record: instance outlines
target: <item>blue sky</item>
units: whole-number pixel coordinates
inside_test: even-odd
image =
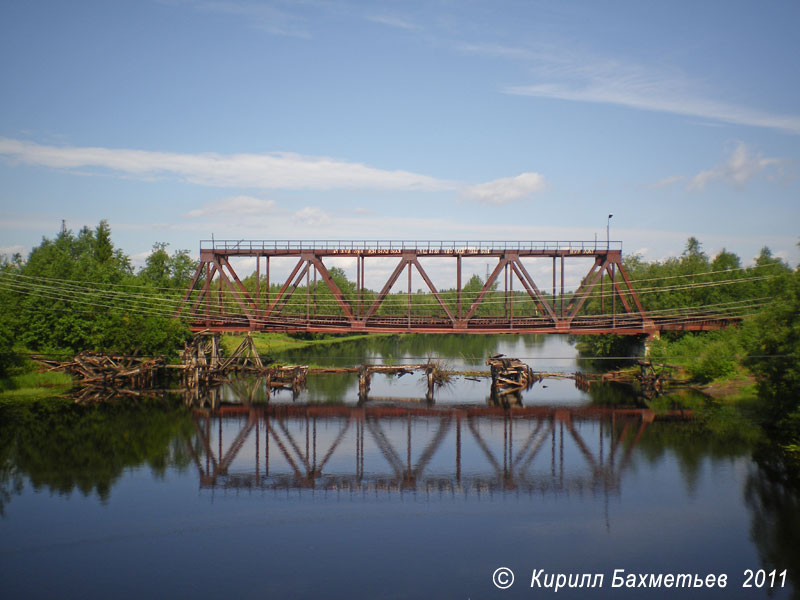
[[[611,237],[651,260],[680,254],[689,235],[697,236],[711,255],[726,247],[748,261],[765,245],[796,266],[800,231],[800,83],[795,62],[800,53],[798,2],[524,2],[458,1],[398,2],[167,0],[45,2],[29,0],[0,4],[0,253],[24,252],[57,232],[63,218],[72,230],[108,219],[116,242],[140,264],[155,241],[196,252],[202,239],[424,239],[536,240],[605,238],[606,216],[612,212]]]

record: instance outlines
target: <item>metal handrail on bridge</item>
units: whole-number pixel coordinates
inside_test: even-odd
[[[582,241],[551,240],[533,241],[447,240],[292,240],[200,240],[200,250],[225,251],[247,251],[252,252],[321,250],[326,251],[400,252],[405,251],[416,251],[441,254],[476,254],[500,251],[536,251],[597,252],[605,250],[622,250],[622,242],[617,240],[608,241],[596,240]]]

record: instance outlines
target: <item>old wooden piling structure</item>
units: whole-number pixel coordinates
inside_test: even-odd
[[[425,399],[429,401],[433,400],[435,387],[446,382],[449,377],[448,373],[435,362],[429,362],[422,364],[387,365],[375,365],[365,364],[358,367],[359,385],[359,401],[365,401],[369,399],[369,391],[373,374],[378,373],[400,377],[417,372],[423,372],[426,380],[427,388]]]
[[[143,357],[119,355],[110,355],[85,352],[81,352],[68,361],[53,360],[40,357],[32,357],[49,371],[58,370],[69,374],[76,378],[80,384],[107,387],[133,388],[154,387],[165,366],[167,361],[162,357]]]
[[[181,370],[184,387],[191,388],[201,385],[214,385],[224,382],[228,373],[233,372],[266,377],[266,389],[289,389],[296,393],[305,387],[308,370],[308,366],[301,365],[280,367],[276,366],[265,366],[251,335],[247,334],[230,356],[222,356],[219,333],[207,331],[197,333],[191,343],[186,345],[181,357],[183,363],[172,367]]]
[[[529,389],[533,384],[542,378],[536,375],[529,365],[515,358],[492,357],[486,360],[486,364],[490,367],[492,382],[492,387],[498,390],[519,391]]]

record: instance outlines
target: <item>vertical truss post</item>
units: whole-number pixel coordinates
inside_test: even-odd
[[[460,323],[461,319],[462,313],[461,298],[461,286],[462,282],[461,278],[462,272],[462,263],[461,265],[462,257],[459,253],[456,257],[457,265],[457,296],[456,300],[457,308],[457,318]]]
[[[409,260],[408,265],[408,325],[409,331],[411,328],[411,298],[412,280],[412,276],[411,263]]]
[[[616,328],[616,294],[614,293],[616,284],[615,277],[615,263],[611,263],[611,277],[612,301],[612,328]]]
[[[356,310],[356,315],[359,320],[362,314],[361,272],[362,266],[362,256],[360,253],[356,258],[356,267],[357,265],[356,273],[357,277],[356,286],[357,303]]]
[[[308,326],[310,323],[310,296],[311,292],[310,283],[310,269],[306,269],[306,325]]]
[[[203,291],[201,295],[201,299],[202,297],[208,298],[209,296],[210,285],[213,274],[211,271],[211,264],[207,262],[205,265],[206,267],[206,280],[203,287]],[[210,325],[210,301],[206,299],[205,303],[206,325]]]
[[[564,308],[564,268],[565,258],[563,254],[561,256],[561,280],[560,303],[560,307],[559,314],[561,318],[563,318]]]
[[[513,280],[513,274],[514,276],[513,269],[509,274],[509,282],[510,298],[509,302],[510,324],[510,328],[513,329],[514,325],[514,303]],[[508,264],[506,269],[508,272]]]

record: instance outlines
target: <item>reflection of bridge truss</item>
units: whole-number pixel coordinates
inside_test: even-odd
[[[408,490],[446,492],[515,491],[549,493],[619,492],[620,481],[633,451],[654,415],[649,410],[580,408],[521,408],[510,411],[494,408],[464,407],[427,408],[273,405],[261,407],[227,406],[214,411],[195,410],[196,436],[187,443],[200,477],[201,489],[308,489],[349,491]],[[591,439],[580,430],[588,422],[592,431]],[[231,440],[231,428],[238,429]]]

